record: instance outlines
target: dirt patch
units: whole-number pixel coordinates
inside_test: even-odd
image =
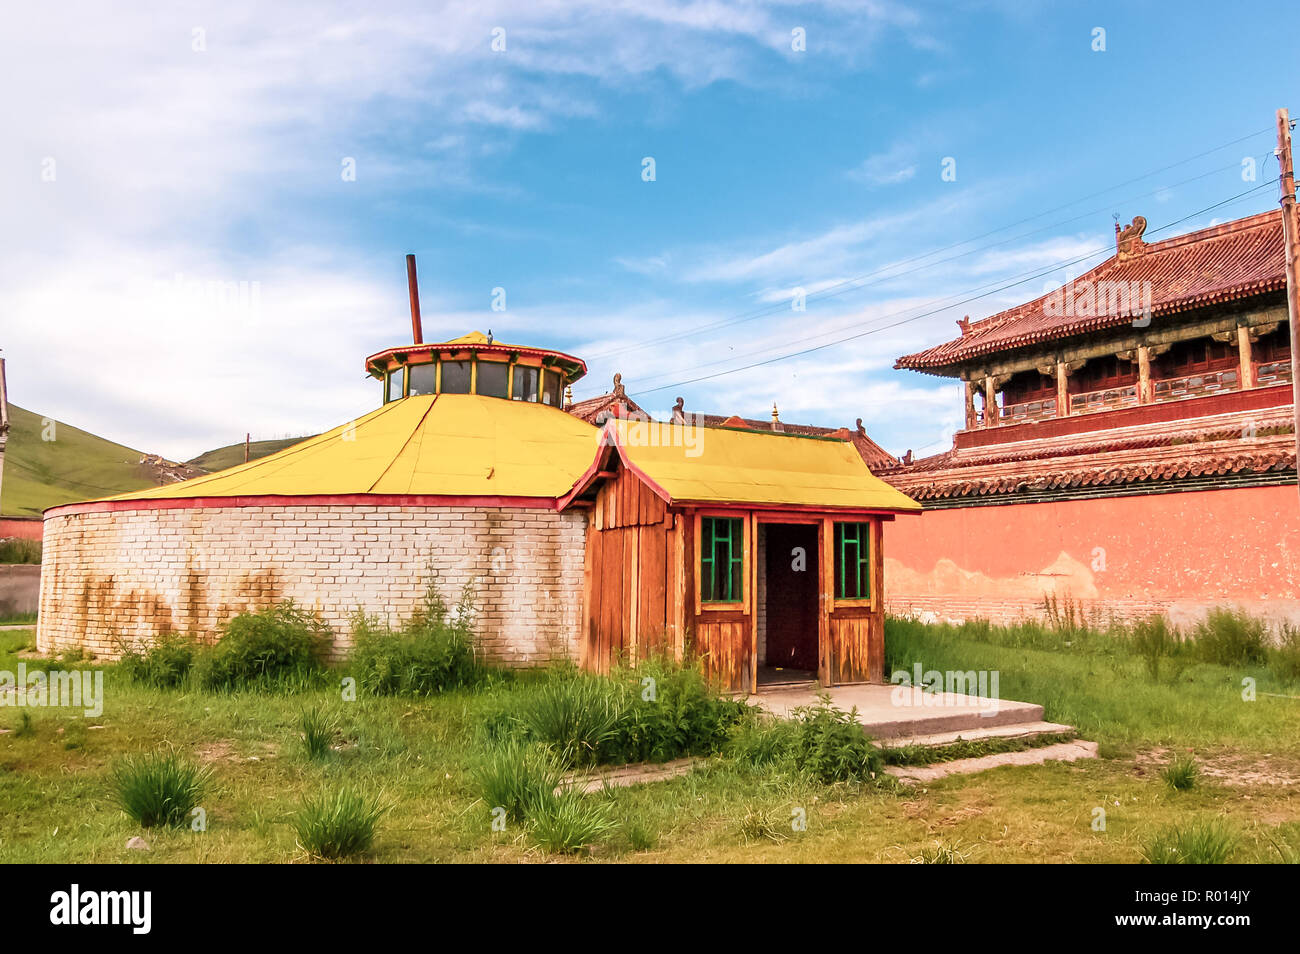
[[[1261,756],[1228,752],[1208,755],[1192,753],[1202,776],[1218,784],[1237,787],[1271,786],[1300,787],[1300,766],[1293,758],[1280,758],[1265,754]],[[1159,777],[1160,772],[1175,758],[1176,751],[1168,748],[1155,748],[1136,755],[1134,773],[1140,777]]]
[[[236,741],[226,739],[205,743],[193,749],[195,755],[202,764],[207,765],[220,762],[230,762],[235,763],[266,760],[275,757],[278,753],[277,747],[269,743],[255,743],[241,747]]]

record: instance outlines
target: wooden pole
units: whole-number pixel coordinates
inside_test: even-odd
[[[246,438],[244,448],[244,463],[248,463],[250,456],[250,447],[251,433],[246,431]]]
[[[1292,159],[1290,124],[1288,109],[1277,110],[1278,157],[1281,170],[1280,181],[1286,263],[1288,316],[1291,347],[1291,367],[1293,387],[1293,407],[1297,448],[1297,462],[1300,463],[1300,333],[1296,327],[1300,316],[1300,274],[1297,270],[1297,263],[1300,258],[1300,225],[1296,218],[1296,190]]]
[[[407,254],[406,258],[413,339],[414,344],[422,344],[422,324],[418,292],[418,283],[415,258],[414,254]]]
[[[1152,403],[1153,396],[1151,387],[1150,366],[1150,353],[1148,347],[1144,345],[1139,345],[1136,350],[1139,370],[1138,402],[1143,405]]]

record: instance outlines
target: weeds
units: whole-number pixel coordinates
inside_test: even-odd
[[[475,606],[473,584],[466,583],[456,609],[450,610],[437,589],[436,581],[431,575],[427,583],[423,605],[401,629],[394,631],[374,617],[358,611],[351,624],[354,647],[351,661],[361,687],[374,695],[405,695],[426,696],[479,683],[487,673],[477,659],[474,631]]]
[[[299,845],[309,856],[330,860],[342,859],[366,852],[372,845],[377,824],[386,810],[378,796],[369,796],[349,787],[343,787],[332,793],[325,793],[305,799],[292,821]]]
[[[119,762],[112,771],[111,780],[119,804],[125,813],[145,828],[157,826],[182,827],[198,805],[210,780],[210,772],[191,763],[174,753],[128,757]]]
[[[233,690],[252,686],[294,688],[308,684],[324,669],[320,657],[329,640],[330,631],[315,614],[298,608],[292,601],[285,601],[269,609],[254,613],[243,613],[226,622],[220,640],[198,654],[193,667],[198,686],[210,690]]]
[[[1197,624],[1193,632],[1194,645],[1199,656],[1207,662],[1228,666],[1257,664],[1267,662],[1267,631],[1263,621],[1253,618],[1243,611],[1227,608],[1217,608],[1209,611],[1205,619]]]
[[[337,719],[323,711],[319,706],[301,712],[299,723],[304,751],[309,760],[321,760],[332,754],[334,740],[338,730]]]
[[[597,842],[616,829],[617,825],[611,818],[609,804],[586,797],[578,789],[570,788],[535,802],[531,807],[529,818],[529,830],[537,845],[547,852],[565,854],[576,853]]]
[[[472,770],[472,775],[485,802],[491,809],[502,808],[512,820],[524,821],[533,807],[552,798],[564,775],[564,767],[549,749],[515,740],[510,740],[491,749]]]
[[[1161,776],[1170,789],[1177,791],[1184,791],[1192,789],[1196,785],[1199,775],[1199,768],[1194,758],[1190,754],[1177,757],[1161,771]]]
[[[179,634],[162,634],[148,647],[131,646],[122,648],[119,666],[124,675],[133,683],[163,689],[179,688],[186,681],[200,647],[195,639]]]
[[[932,847],[923,848],[919,853],[908,860],[913,864],[963,864],[967,862],[972,851],[962,847],[960,839],[950,843],[937,839]]]
[[[1163,829],[1145,843],[1141,850],[1143,860],[1151,864],[1225,864],[1237,847],[1237,836],[1218,820],[1206,820],[1183,828],[1176,825]]]

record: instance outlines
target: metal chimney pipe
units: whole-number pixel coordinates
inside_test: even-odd
[[[413,344],[423,344],[421,315],[420,311],[416,265],[414,254],[407,254],[406,258],[413,338]]]

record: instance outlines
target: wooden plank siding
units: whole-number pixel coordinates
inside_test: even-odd
[[[584,592],[588,601],[584,617],[582,665],[592,671],[606,673],[618,660],[633,662],[663,651],[682,652],[678,624],[678,521],[659,497],[633,474],[621,468],[599,488],[587,537]]]

